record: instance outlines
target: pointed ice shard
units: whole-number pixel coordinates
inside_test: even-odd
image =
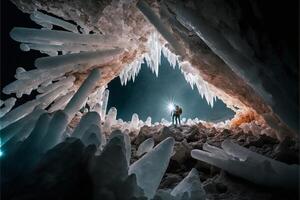
[[[154,141],[153,138],[149,138],[147,139],[140,144],[139,146],[136,154],[138,155],[136,156],[140,156],[144,154],[145,153],[149,152],[153,149],[154,145]]]
[[[75,33],[78,33],[78,30],[76,25],[70,23],[55,17],[53,17],[49,15],[42,13],[38,11],[34,11],[31,15],[30,17],[31,19],[39,24],[40,23],[46,23],[58,26]]]
[[[73,66],[78,65],[99,66],[103,65],[112,61],[119,57],[123,52],[123,49],[117,48],[116,49],[100,50],[88,52],[83,52],[71,54],[54,56],[52,57],[42,57],[35,60],[35,65],[38,69],[42,69],[59,68],[64,66],[69,65]]]
[[[109,110],[103,125],[103,131],[106,133],[112,132],[111,131],[112,126],[116,124],[117,122],[116,118],[117,116],[117,109],[115,107],[111,107],[113,108],[109,108],[111,109]]]
[[[95,86],[100,77],[101,72],[100,69],[94,69],[89,75],[86,79],[82,84],[75,94],[64,109],[65,113],[69,116],[69,120],[72,120],[73,117],[78,110],[82,107],[83,103],[85,103],[88,96]]]
[[[42,146],[41,148],[43,152],[44,152],[50,149],[59,143],[62,139],[62,135],[64,132],[68,124],[68,118],[67,113],[66,115],[64,111],[57,111],[54,115],[49,124],[49,128],[48,128],[47,132],[41,142]]]
[[[206,199],[205,195],[206,195],[204,190],[200,181],[200,178],[196,169],[194,167],[185,178],[171,191],[171,195],[174,196],[179,199],[184,199],[182,198],[185,192],[186,193],[188,194],[188,199],[206,200],[204,199]]]
[[[150,128],[152,119],[149,115],[149,118],[148,116],[145,122],[145,125],[149,126]]]
[[[108,101],[109,95],[109,90],[107,89],[105,89],[104,94],[102,96],[102,102],[101,111],[101,115],[100,115],[102,120],[105,120],[106,118],[106,113]]]
[[[79,123],[76,127],[71,136],[74,137],[76,137],[80,139],[87,130],[91,125],[95,125],[97,126],[99,125],[101,120],[99,114],[96,112],[88,112],[88,113],[84,115],[81,119]]]
[[[129,174],[136,174],[137,178],[137,183],[144,191],[146,196],[150,199],[154,196],[157,189],[166,170],[169,163],[170,158],[172,154],[175,141],[174,139],[169,137],[160,143],[153,149],[137,161],[130,166],[129,170]]]

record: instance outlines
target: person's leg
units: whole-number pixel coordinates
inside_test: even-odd
[[[176,122],[176,126],[178,123],[178,116],[176,114],[175,118]]]
[[[173,113],[172,118],[172,123],[174,126],[174,121],[175,115]]]
[[[180,114],[178,117],[179,125],[181,125],[181,123]]]

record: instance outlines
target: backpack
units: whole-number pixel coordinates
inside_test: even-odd
[[[180,109],[178,110],[179,114],[182,114],[182,108],[178,108]]]

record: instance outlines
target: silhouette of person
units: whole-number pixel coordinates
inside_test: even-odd
[[[180,116],[182,113],[182,108],[181,108],[177,105],[176,105],[174,110],[172,112],[172,124],[174,124],[174,119],[177,126],[178,123],[178,121],[180,126],[181,124]]]

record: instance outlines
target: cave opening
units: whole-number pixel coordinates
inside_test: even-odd
[[[122,85],[118,77],[114,79],[107,85],[110,92],[108,103],[108,109],[115,106],[117,110],[117,118],[127,121],[130,121],[133,114],[137,113],[140,119],[144,121],[150,116],[153,122],[161,122],[162,119],[166,120],[170,122],[171,118],[169,109],[167,108],[169,103],[173,103],[182,107],[184,111],[182,115],[183,122],[193,119],[216,123],[232,119],[236,113],[226,106],[219,98],[215,97],[211,106],[204,95],[203,97],[195,87],[191,88],[191,85],[186,81],[178,64],[173,68],[164,54],[161,54],[161,59],[159,69],[158,76],[152,73],[146,62],[143,63],[139,72],[134,81],[128,81],[126,85]]]

